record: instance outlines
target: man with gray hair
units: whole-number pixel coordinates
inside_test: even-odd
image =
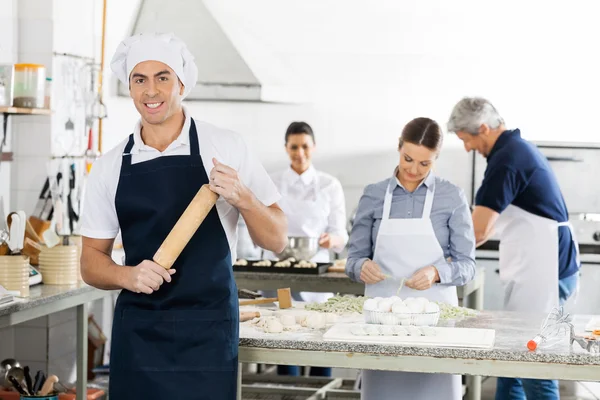
[[[505,288],[504,305],[506,310],[547,313],[554,307],[564,303],[578,287],[580,263],[577,244],[573,230],[568,221],[568,211],[554,174],[547,160],[534,144],[522,139],[519,129],[507,130],[503,119],[495,108],[488,100],[481,98],[464,98],[455,105],[448,122],[448,131],[453,132],[462,140],[466,151],[477,151],[487,159],[487,165],[482,183],[476,194],[472,216],[478,246],[486,242],[496,230],[500,241],[499,256],[500,278]],[[559,399],[558,381],[504,378],[499,378],[495,399],[540,399]]]

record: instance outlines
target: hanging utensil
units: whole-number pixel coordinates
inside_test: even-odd
[[[25,380],[27,387],[27,391],[31,394],[33,394],[33,387],[32,378],[31,378],[29,366],[25,366],[24,369]]]
[[[29,393],[23,389],[22,385],[19,382],[14,376],[9,376],[9,381],[12,385],[20,394],[25,395],[29,395]]]

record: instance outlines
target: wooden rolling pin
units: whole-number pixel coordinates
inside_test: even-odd
[[[166,269],[170,269],[183,250],[217,201],[218,195],[209,189],[209,185],[205,184],[199,190],[153,257],[154,262],[160,265]]]
[[[249,320],[251,320],[255,318],[259,318],[260,317],[260,313],[259,312],[241,311],[240,314],[240,322],[245,322]]]

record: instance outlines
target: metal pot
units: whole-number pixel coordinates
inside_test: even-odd
[[[313,258],[319,250],[319,237],[288,237],[288,244],[284,250],[277,256],[281,259],[286,259],[292,257],[298,261],[303,260],[307,261]]]
[[[1,362],[0,363],[0,378],[2,386],[7,387],[12,387],[12,385],[8,380],[8,375],[7,375],[11,368],[15,367],[16,368],[20,368],[21,366],[19,362],[17,360],[13,359],[6,359]]]

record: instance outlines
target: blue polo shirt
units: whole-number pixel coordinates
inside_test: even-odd
[[[501,214],[511,204],[535,215],[561,222],[568,221],[568,211],[556,178],[545,156],[538,150],[536,146],[521,138],[520,131],[518,129],[504,131],[494,145],[487,158],[487,165],[482,184],[476,195],[476,205],[487,207]],[[560,226],[559,231],[559,280],[568,277],[579,271],[576,249],[570,230],[567,226]]]

